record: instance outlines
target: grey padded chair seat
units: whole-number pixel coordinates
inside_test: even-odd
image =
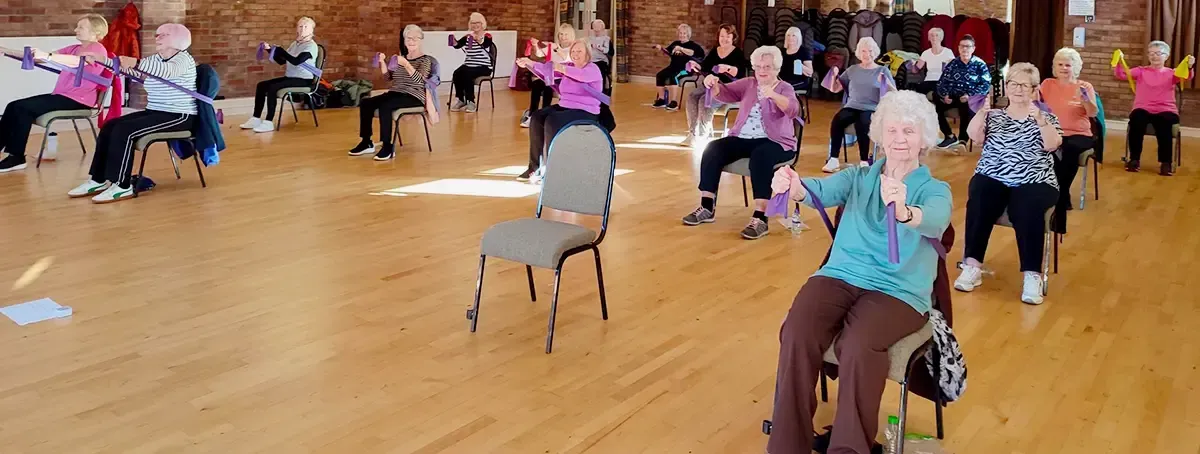
[[[742,158],[724,167],[722,171],[729,173],[735,174],[748,177],[750,176],[749,162],[750,162],[749,158]],[[773,166],[774,169],[778,169],[785,166],[790,166],[794,163],[796,158],[795,157],[790,160],[778,163]]]
[[[282,97],[287,94],[292,93],[299,94],[303,94],[312,93],[312,87],[287,87],[277,91],[276,97]]]
[[[1079,162],[1079,166],[1083,167],[1087,165],[1087,160],[1095,154],[1094,150],[1088,149],[1090,150],[1086,150],[1080,154],[1078,162]]]
[[[994,224],[1011,228],[1013,227],[1007,209]],[[1054,207],[1052,207],[1046,211],[1045,220],[1046,231],[1049,232],[1052,230],[1052,216],[1054,211]],[[1083,162],[1081,158],[1081,163]]]
[[[931,322],[927,322],[923,327],[893,344],[888,350],[888,355],[890,362],[888,377],[892,381],[903,383],[907,381],[906,372],[910,359],[914,353],[933,337],[933,326]],[[827,363],[839,365],[834,346],[840,337],[840,333],[835,338],[833,344],[825,351],[823,360]]]
[[[51,121],[61,119],[81,119],[90,118],[95,113],[90,109],[82,109],[78,110],[65,110],[49,112],[40,116],[35,119],[35,125],[42,127],[46,127]]]
[[[135,142],[135,148],[139,150],[145,150],[152,142],[159,141],[177,139],[188,139],[192,138],[192,133],[189,131],[179,131],[175,132],[165,132],[148,134]]]
[[[590,244],[596,237],[597,233],[588,228],[573,224],[534,218],[527,218],[500,223],[487,230],[482,238],[481,255],[502,258],[542,268],[552,269],[556,268],[563,254],[573,248]]]
[[[409,114],[421,114],[425,113],[425,107],[411,107],[409,108],[403,108],[397,109],[393,112],[392,117],[393,121],[398,120],[402,115]]]

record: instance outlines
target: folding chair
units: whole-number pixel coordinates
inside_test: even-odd
[[[533,266],[555,270],[555,277],[545,350],[548,355],[552,349],[562,267],[568,257],[589,250],[593,252],[595,258],[602,318],[607,321],[608,313],[598,246],[606,235],[614,183],[616,154],[615,146],[606,129],[595,121],[574,121],[559,131],[550,142],[545,166],[547,170],[534,217],[504,222],[491,227],[483,234],[474,306],[465,313],[470,322],[470,331],[475,333],[478,320],[486,257],[493,256],[525,264],[532,301],[537,301],[532,271]],[[601,216],[601,227],[598,233],[584,226],[541,218],[543,208],[591,216]]]
[[[432,148],[428,125],[428,121],[424,107],[413,107],[409,108],[403,108],[395,110],[392,115],[392,120],[394,124],[393,131],[393,140],[403,147],[402,137],[400,133],[400,120],[403,116],[416,115],[421,116],[421,122],[424,127],[428,151],[432,153]]]
[[[304,87],[290,87],[281,89],[276,92],[276,96],[279,98],[281,103],[285,101],[290,105],[293,113],[294,121],[298,123],[298,116],[295,104],[295,98],[299,96],[305,96],[314,121],[314,126],[319,127],[315,103],[313,97],[320,83],[321,77],[314,77],[311,85]],[[326,48],[322,45],[318,45],[318,53],[315,60],[316,68],[324,70],[326,59]],[[275,124],[275,130],[278,131],[281,126],[283,114],[283,107],[279,107]]]
[[[750,162],[749,158],[742,158],[731,163],[723,167],[723,172],[741,176],[743,191],[743,195],[745,206],[749,208],[748,189],[746,178],[750,176],[749,164]],[[793,150],[797,154],[790,160],[778,163],[774,165],[774,171],[786,166],[794,168],[795,164],[798,160],[800,137],[802,133],[802,128],[798,123],[794,123],[795,135],[797,139],[797,147]],[[728,120],[726,120],[726,130],[728,130]]]
[[[491,74],[487,76],[480,76],[475,79],[474,83],[477,88],[477,93],[475,98],[477,102],[482,100],[482,86],[484,82],[488,83],[491,97],[492,108],[493,112],[495,108],[494,84],[497,62],[498,49],[494,42],[486,49],[491,62]],[[451,84],[451,88],[449,93],[447,105],[449,108],[454,99],[454,84]],[[515,77],[515,74],[511,76],[509,77]]]
[[[1175,171],[1182,166],[1182,140],[1180,124],[1176,123],[1172,128],[1174,154],[1173,171]],[[1175,93],[1176,105],[1179,111],[1183,112],[1183,95],[1181,85],[1175,84]],[[1125,147],[1125,153],[1121,160],[1124,162],[1128,162],[1129,154],[1128,131],[1127,133]],[[1151,136],[1156,135],[1153,124],[1147,124],[1145,134]]]
[[[137,175],[133,185],[133,197],[138,197],[138,186],[137,181],[144,177],[144,169],[150,146],[156,143],[167,142],[174,140],[193,140],[192,131],[178,131],[176,132],[166,132],[149,134],[136,141],[134,145],[135,150],[143,152]],[[203,188],[207,187],[200,163],[201,155],[200,149],[191,157],[195,162],[197,172]],[[167,150],[178,181],[181,177],[180,170],[177,163],[175,153],[168,145]]]
[[[55,121],[64,120],[71,121],[84,156],[86,156],[86,147],[83,142],[81,133],[77,124],[77,120],[86,120],[92,132],[94,141],[97,140],[97,134],[93,118],[98,116],[111,90],[111,86],[99,92],[95,103],[91,109],[65,110],[48,112],[36,118],[34,124],[45,129],[38,155],[36,167],[40,168],[47,145],[47,141],[50,131],[50,127]]]

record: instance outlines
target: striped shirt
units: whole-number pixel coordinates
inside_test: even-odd
[[[410,95],[424,102],[426,98],[426,80],[432,76],[433,57],[426,55],[425,55],[408,60],[416,72],[416,74],[410,74],[405,67],[401,65],[392,70],[387,74],[387,78],[393,82],[389,90],[391,91]]]
[[[189,90],[195,91],[197,75],[196,63],[192,56],[186,51],[179,51],[175,56],[165,59],[156,53],[140,60],[135,72],[156,76],[174,83]],[[185,114],[197,114],[196,100],[192,96],[166,84],[156,79],[146,77],[144,87],[147,94],[147,110]],[[109,60],[109,64],[115,67],[120,61]]]
[[[457,41],[454,47],[457,49],[462,49],[466,53],[465,58],[464,65],[472,67],[485,67],[491,69],[492,65],[491,58],[487,50],[495,45],[492,40],[490,34],[486,35],[482,43],[478,43],[472,40],[470,44],[467,37],[472,37],[473,35],[468,34]]]

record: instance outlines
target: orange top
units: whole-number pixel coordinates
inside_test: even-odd
[[[1064,136],[1078,135],[1092,137],[1091,125],[1082,101],[1083,97],[1082,89],[1085,87],[1094,90],[1090,83],[1080,81],[1070,84],[1064,83],[1053,78],[1044,80],[1040,87],[1043,100],[1050,108],[1052,113],[1058,117]]]

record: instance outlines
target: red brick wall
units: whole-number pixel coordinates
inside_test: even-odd
[[[82,15],[93,12],[104,16],[110,20],[115,18],[117,10],[126,4],[127,0],[3,0],[0,4],[0,37],[27,36],[47,36],[74,35],[73,31],[78,20]]]
[[[662,53],[650,48],[655,44],[667,45],[676,39],[676,27],[684,22],[692,27],[693,39],[707,50],[716,44],[716,37],[721,18],[720,15],[722,6],[732,6],[740,9],[740,0],[716,0],[714,5],[704,5],[704,0],[687,0],[680,2],[673,2],[665,0],[632,1],[630,16],[631,26],[631,42],[630,70],[633,75],[652,76],[667,65],[667,59]],[[734,25],[740,29],[740,19]]]

